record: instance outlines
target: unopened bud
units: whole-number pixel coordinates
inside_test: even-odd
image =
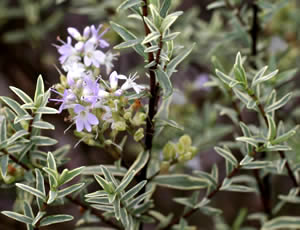
[[[123,121],[116,121],[118,122],[114,122],[112,125],[112,129],[114,129],[120,131],[125,131],[127,126],[126,127],[126,123]]]
[[[173,159],[176,155],[176,150],[173,143],[169,142],[164,146],[163,150],[163,154],[164,160],[168,161]]]
[[[135,133],[134,136],[134,140],[137,142],[144,138],[144,129],[143,128],[139,128]]]

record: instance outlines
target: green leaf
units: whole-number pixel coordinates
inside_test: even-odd
[[[44,136],[32,136],[31,139],[33,143],[37,146],[49,146],[54,145],[58,143],[58,141],[52,138],[51,138]]]
[[[131,175],[131,171],[134,171],[134,175],[135,175],[145,166],[148,161],[149,157],[149,152],[147,151],[145,152],[140,152],[138,156],[134,162],[128,170],[124,177],[127,177],[130,173]]]
[[[34,219],[32,223],[32,224],[34,227],[45,214],[46,216],[46,212],[42,211],[39,211],[37,215]]]
[[[160,16],[163,18],[165,18],[171,5],[171,0],[164,0],[161,7],[160,12]]]
[[[29,202],[28,201],[24,201],[24,214],[28,217],[33,219],[34,217],[33,211]]]
[[[282,143],[286,141],[290,138],[296,134],[297,130],[300,126],[298,125],[289,131],[279,136],[273,140],[271,142],[272,145],[276,145]]]
[[[6,177],[8,164],[9,156],[7,155],[3,155],[1,158],[1,174],[4,179]]]
[[[239,83],[239,82],[227,75],[217,69],[215,70],[217,77],[218,75],[219,79],[227,85],[231,87],[233,87],[237,84]]]
[[[135,6],[141,6],[143,3],[143,1],[139,0],[127,0],[125,1],[117,8],[117,12],[121,10],[125,10],[131,8]]]
[[[29,134],[26,130],[20,130],[18,131],[11,136],[7,141],[7,144],[10,145],[10,144],[15,142],[19,139]]]
[[[255,192],[255,189],[247,186],[241,185],[235,185],[231,184],[231,185],[226,188],[227,189],[221,189],[223,188],[219,189],[225,191],[240,192]]]
[[[151,42],[157,39],[161,36],[160,32],[153,32],[149,34],[144,38],[144,39],[142,43],[142,44],[146,44]]]
[[[57,199],[58,193],[57,191],[50,190],[49,192],[48,201],[47,199],[47,204],[51,204],[52,203]]]
[[[22,100],[25,104],[28,103],[33,103],[33,100],[23,91],[22,90],[12,86],[8,87]]]
[[[0,143],[5,141],[7,138],[7,126],[6,122],[7,122],[6,118],[4,116],[0,116]]]
[[[204,171],[194,171],[193,174],[195,174],[197,176],[205,178],[211,185],[216,186],[217,186],[217,182],[214,177],[210,174]]]
[[[48,152],[47,161],[48,168],[49,168],[55,171],[56,172],[57,172],[57,168],[55,159],[52,153],[50,152]]]
[[[67,215],[63,215],[63,214],[61,215],[54,215],[48,216],[42,219],[40,223],[41,228],[43,226],[53,225],[51,224],[53,224],[65,222],[73,220],[73,216]]]
[[[276,137],[277,133],[276,123],[275,122],[272,116],[266,115],[267,116],[268,126],[268,133],[267,137],[269,141],[271,141]]]
[[[133,179],[136,173],[135,170],[131,170],[130,173],[126,174],[126,175],[122,180],[118,187],[116,188],[115,192],[118,193],[119,193],[125,190],[125,189]]]
[[[107,193],[111,194],[113,192],[112,188],[108,182],[101,177],[97,175],[94,175],[95,178],[98,183]]]
[[[247,82],[247,78],[244,68],[243,69],[242,57],[240,53],[239,51],[236,57],[235,63],[233,68],[236,80],[237,80],[242,83],[247,87],[248,83]]]
[[[38,76],[36,87],[34,99],[35,105],[38,101],[38,98],[39,96],[44,94],[44,84],[43,79],[41,75],[39,75],[39,78]]]
[[[5,103],[19,116],[23,116],[27,114],[29,114],[23,109],[22,109],[20,104],[14,100],[8,97],[2,96],[1,95],[0,99]]]
[[[266,108],[265,107],[265,112],[268,113],[278,109],[282,107],[291,99],[292,95],[292,93],[288,93],[288,94],[281,98],[281,99],[270,105]]]
[[[120,25],[113,22],[110,22],[112,29],[122,37],[124,41],[134,40],[137,39],[135,35],[129,31],[124,27]],[[139,54],[143,57],[145,57],[144,52],[144,47],[140,44],[137,45],[132,48]]]
[[[20,116],[15,117],[14,122],[14,124],[16,124],[22,121],[32,120],[34,118],[30,115],[28,114],[24,114],[26,115]]]
[[[81,173],[84,169],[85,167],[83,166],[69,171],[64,170],[63,172],[65,171],[68,173],[62,173],[59,179],[59,184],[61,185],[66,183],[70,181],[76,177],[81,174]]]
[[[115,199],[114,204],[113,202],[114,207],[114,211],[115,217],[118,221],[120,218],[121,212],[120,214],[121,210],[120,210],[121,208],[120,199]]]
[[[238,162],[234,156],[228,148],[224,149],[225,148],[216,147],[214,148],[216,152],[224,158],[233,165],[236,166],[237,166]]]
[[[122,223],[126,228],[130,229],[132,228],[128,228],[129,224],[129,216],[125,208],[121,208],[120,211],[120,218]]]
[[[33,218],[28,217],[18,213],[9,211],[2,211],[1,213],[6,216],[10,218],[14,219],[20,222],[28,224],[31,224],[33,220]]]
[[[44,167],[43,169],[49,176],[50,187],[52,188],[56,188],[58,185],[58,181],[57,179],[58,175],[57,171],[53,170],[54,169]]]
[[[32,125],[33,127],[41,129],[49,129],[54,130],[55,128],[55,126],[48,122],[42,121],[34,121]]]
[[[39,107],[36,112],[36,113],[45,114],[58,114],[59,112],[59,111],[53,108],[47,107]]]
[[[226,6],[225,2],[223,1],[215,1],[217,2],[213,2],[207,5],[206,8],[207,10],[211,10],[222,7]]]
[[[147,183],[147,182],[148,181],[144,180],[142,181],[129,190],[122,196],[121,201],[123,201],[121,202],[126,201],[134,197]]]
[[[93,165],[91,166],[86,166],[82,172],[81,174],[84,175],[92,175],[96,174],[99,175],[103,175],[103,172],[100,165]],[[117,167],[113,165],[105,165],[105,166],[109,171],[112,175],[117,176],[122,176],[122,177],[126,174],[127,170],[126,168],[122,167]]]
[[[156,77],[159,83],[163,90],[164,94],[164,98],[166,98],[173,94],[173,87],[169,77],[168,76],[164,71],[160,68],[155,71],[156,75]]]
[[[114,49],[120,49],[129,48],[135,46],[139,44],[144,40],[142,39],[137,39],[133,40],[130,40],[123,42],[118,45],[114,46]]]
[[[278,71],[279,70],[276,70],[267,75],[263,76],[265,72],[268,67],[267,66],[265,67],[258,72],[255,76],[252,82],[252,87],[254,87],[259,84],[268,80],[272,78],[276,75],[277,75]]]
[[[188,190],[201,189],[205,188],[209,186],[209,182],[205,179],[203,178],[195,177],[183,174],[173,174],[171,175],[160,175],[155,177],[152,181],[153,182],[160,186],[177,189],[182,190]]]
[[[115,186],[116,187],[117,187],[119,183],[118,183],[111,173],[106,167],[102,165],[101,168],[103,172],[103,176],[104,175],[106,180],[113,183]]]
[[[57,198],[61,198],[66,196],[78,190],[83,187],[85,183],[77,183],[79,184],[75,184],[63,189],[58,191],[58,193]]]
[[[36,177],[36,187],[45,197],[46,195],[44,181],[43,175],[42,174],[39,169],[35,169]]]
[[[167,72],[168,76],[171,76],[172,73],[176,71],[176,67],[191,53],[195,45],[194,43],[189,49],[185,49],[174,58],[171,60],[167,66]]]
[[[246,164],[245,163],[242,165],[242,169],[248,169],[252,170],[255,169],[260,169],[265,168],[269,166],[270,166],[270,162],[268,161],[252,161]]]
[[[24,184],[16,183],[16,186],[21,189],[25,191],[30,193],[35,196],[42,199],[44,201],[46,200],[46,196],[40,191],[36,189]]]
[[[247,94],[241,91],[236,88],[233,89],[233,90],[238,99],[239,99],[246,105],[247,105],[247,108],[251,109],[253,108],[248,106],[249,104],[250,106],[251,102],[254,102],[252,98]],[[255,103],[254,106],[256,105]]]
[[[296,229],[300,228],[300,219],[299,217],[285,216],[280,216],[282,217],[277,217],[272,219],[272,220],[265,222],[262,227],[262,230],[269,230],[286,229]]]
[[[177,12],[170,14],[165,17],[162,22],[161,27],[161,32],[164,33],[168,30],[171,26],[183,12],[180,12],[180,14]]]
[[[159,32],[158,28],[157,28],[153,22],[147,17],[143,17],[145,22],[152,33],[153,32]]]

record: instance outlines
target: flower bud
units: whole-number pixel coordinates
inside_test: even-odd
[[[177,151],[180,155],[185,153],[186,149],[183,143],[182,142],[178,142],[176,145],[176,147]]]
[[[132,120],[132,124],[136,126],[140,126],[144,124],[145,124],[146,114],[141,112],[137,112],[133,118]]]
[[[128,112],[125,112],[124,117],[123,115],[124,119],[128,120],[132,117],[132,113],[130,111],[126,111]]]
[[[179,142],[184,145],[184,146],[187,150],[191,145],[192,143],[192,141],[189,135],[182,135],[184,136],[180,137]]]
[[[164,146],[163,150],[163,154],[164,160],[168,161],[173,159],[176,155],[176,150],[173,143],[169,142]]]
[[[118,122],[114,122],[112,125],[112,129],[114,129],[118,131],[125,131],[127,126],[126,127],[126,123],[123,121],[116,121]]]
[[[109,146],[110,145],[113,143],[111,140],[106,140],[105,139],[104,144]]]
[[[179,162],[181,163],[191,160],[193,157],[191,152],[188,152],[184,154],[179,156],[178,159]]]
[[[134,140],[137,142],[144,138],[144,129],[143,128],[139,128],[135,133],[134,136]]]

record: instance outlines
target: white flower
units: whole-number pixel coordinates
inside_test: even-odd
[[[135,74],[131,76],[130,75],[127,79],[124,75],[118,79],[121,79],[126,80],[124,84],[121,86],[121,90],[124,91],[128,90],[129,89],[133,88],[136,93],[139,94],[144,88],[145,90],[145,87],[138,84],[134,82],[138,77],[138,76],[139,75]]]
[[[100,50],[96,50],[96,48],[94,44],[91,42],[89,41],[85,43],[84,48],[84,64],[87,66],[93,65],[98,68],[99,68],[101,63],[103,62],[105,58],[105,54],[101,51]]]
[[[81,63],[73,63],[73,64],[70,68],[67,74],[67,80],[69,85],[73,85],[74,84],[76,80],[84,78],[85,75],[86,77],[84,65]]]
[[[116,57],[120,54],[114,54],[110,51],[108,51],[107,53],[106,51],[105,57],[102,63],[100,64],[105,65],[106,69],[106,73],[109,74],[112,70],[113,66],[114,68],[113,61],[118,59]]]

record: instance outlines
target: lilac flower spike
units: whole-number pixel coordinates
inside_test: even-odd
[[[99,120],[98,119],[95,115],[90,112],[88,107],[85,107],[79,104],[78,104],[74,106],[74,111],[77,115],[74,117],[76,125],[76,129],[79,133],[80,132],[84,129],[85,129],[89,132],[91,132],[92,128],[92,125],[96,125],[99,124]]]

